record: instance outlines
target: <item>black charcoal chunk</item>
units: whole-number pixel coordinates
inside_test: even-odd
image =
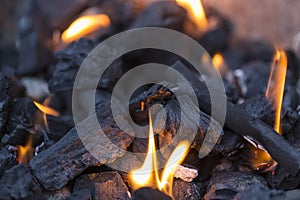
[[[184,182],[184,181],[179,179],[175,179],[173,183],[173,196],[174,200],[198,200],[203,198],[205,189],[204,184],[200,182]]]
[[[0,112],[0,138],[5,131],[7,120],[9,113],[9,104],[11,100],[10,89],[10,85],[8,80],[1,72],[0,74]]]
[[[20,164],[6,171],[0,181],[0,191],[1,197],[5,197],[6,200],[13,200],[17,199],[24,200],[40,200],[45,199],[42,194],[42,190],[34,180],[29,171],[23,164]]]
[[[136,21],[135,21],[131,27],[131,28],[152,27],[160,27],[172,29],[180,31],[183,27],[183,23],[186,17],[186,12],[182,7],[178,6],[175,2],[163,1],[158,1],[160,2],[155,2],[151,4],[151,5],[141,12],[140,16],[138,16]]]
[[[282,191],[278,190],[270,189],[266,187],[261,187],[263,186],[252,184],[249,189],[240,192],[233,198],[236,200],[245,200],[243,199],[252,200],[279,200],[286,199],[286,194]]]
[[[47,134],[50,140],[57,141],[63,137],[70,129],[74,127],[74,122],[72,118],[67,116],[56,117],[49,115],[47,115],[47,120],[49,131],[49,133]]]
[[[76,191],[71,194],[66,200],[90,200],[91,198],[91,193],[90,189],[85,189],[77,191]]]
[[[17,164],[16,158],[8,149],[8,147],[5,147],[1,149],[0,154],[0,178],[1,178],[5,171],[9,169],[15,165]]]
[[[135,191],[132,196],[131,200],[151,200],[155,199],[166,200],[172,200],[172,198],[164,193],[160,191],[157,189],[150,188],[148,187],[144,187],[146,188],[141,188]]]

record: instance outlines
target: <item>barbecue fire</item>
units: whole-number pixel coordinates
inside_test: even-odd
[[[65,43],[69,43],[87,35],[99,29],[104,27],[108,27],[110,24],[110,20],[108,16],[104,14],[97,14],[95,15],[87,15],[80,17],[73,22],[69,27],[68,29],[63,32],[62,37],[62,41]]]
[[[198,29],[204,32],[206,31],[208,27],[208,23],[204,9],[201,0],[176,0],[177,4],[181,6],[187,10],[188,11],[188,15],[191,21],[196,25]]]
[[[284,51],[277,50],[274,56],[269,80],[268,85],[266,92],[266,97],[271,103],[275,109],[275,118],[274,129],[278,134],[282,134],[281,129],[281,110],[283,98],[285,82],[286,77],[287,65],[287,57]],[[255,162],[256,168],[258,169],[262,166],[264,166],[269,165],[269,166],[273,165],[273,166],[277,165],[277,162],[273,160],[269,154],[265,151],[257,149],[256,148],[255,153],[255,154],[257,158]]]
[[[151,187],[155,187],[164,192],[170,196],[172,196],[172,191],[173,179],[176,168],[180,163],[182,163],[188,152],[189,144],[188,142],[180,142],[173,152],[170,157],[166,163],[161,175],[159,174],[158,163],[154,138],[154,134],[153,130],[151,114],[149,112],[149,132],[148,151],[145,159],[143,164],[141,168],[131,171],[130,175],[130,179],[135,190],[145,186]]]

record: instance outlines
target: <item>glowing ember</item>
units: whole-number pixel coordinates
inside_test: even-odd
[[[28,165],[30,160],[34,155],[34,150],[35,150],[32,146],[32,141],[33,139],[31,134],[30,133],[27,141],[27,142],[25,146],[18,146],[18,157],[17,159],[18,163],[22,163],[27,166]]]
[[[220,53],[216,53],[213,57],[212,62],[213,62],[213,66],[217,69],[218,69],[218,70],[222,68],[224,64],[224,60],[222,55]]]
[[[151,115],[149,111],[149,133],[148,150],[143,165],[138,169],[131,171],[129,175],[132,184],[135,190],[139,188],[148,186],[156,187],[170,196],[172,196],[172,189],[174,174],[177,166],[182,163],[188,152],[189,143],[184,141],[178,144],[178,145],[173,152],[165,165],[160,178],[158,171],[158,162],[156,152],[152,122]]]
[[[69,43],[82,37],[95,31],[100,28],[107,27],[110,25],[110,20],[108,16],[104,14],[98,14],[96,15],[88,15],[80,17],[73,22],[69,27],[68,29],[63,32],[62,37],[62,41],[65,43]]]
[[[284,51],[281,51],[277,50],[274,57],[270,76],[267,89],[266,91],[266,95],[267,99],[271,102],[275,109],[275,120],[274,129],[277,133],[281,134],[281,110],[283,98],[285,81],[286,80],[287,62],[287,57]],[[262,150],[256,149],[255,152],[256,159],[254,163],[252,164],[254,165],[256,169],[260,169],[262,167],[269,167],[276,166],[277,164],[267,152]]]
[[[201,0],[176,0],[177,4],[181,6],[187,10],[188,11],[188,15],[191,20],[197,27],[199,29],[204,32],[205,31],[206,31],[208,27],[208,23],[204,9]]]

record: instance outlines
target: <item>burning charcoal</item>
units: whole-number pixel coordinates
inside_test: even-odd
[[[60,117],[56,117],[49,115],[47,115],[47,121],[49,129],[49,133],[47,134],[50,140],[57,141],[63,137],[73,126],[74,128],[74,122],[72,118],[70,117],[63,117],[65,116]]]
[[[31,99],[25,98],[20,98],[22,99],[17,99],[13,102],[12,107],[7,124],[7,129],[9,133],[5,135],[2,139],[2,144],[19,145],[25,145],[25,144],[30,133],[34,135],[33,145],[35,146],[41,143],[43,139],[43,131],[36,123],[37,117],[38,109],[34,104]]]
[[[67,198],[65,199],[68,200],[90,200],[91,198],[91,193],[90,189],[82,189],[84,190],[80,190],[73,193]]]
[[[197,200],[202,198],[204,194],[205,188],[203,183],[199,182],[192,182],[188,183],[183,181],[179,179],[175,179],[173,185],[173,198],[176,200]]]
[[[166,200],[172,200],[172,198],[164,193],[158,190],[159,189],[154,189],[147,187],[143,188],[141,188],[135,191],[132,196],[131,200],[151,200],[155,199]]]
[[[116,172],[108,172],[104,173],[99,177],[95,181],[94,179],[95,183],[92,186],[91,192],[92,194],[92,199],[96,200],[107,199],[122,199],[126,200],[129,199],[129,192],[127,187],[123,181],[120,175]]]
[[[224,130],[224,134],[221,139],[220,142],[215,145],[214,150],[221,153],[221,154],[225,156],[229,156],[235,153],[242,147],[244,143],[244,139],[240,136],[228,130]]]
[[[286,194],[282,191],[268,189],[268,188],[253,184],[254,185],[251,185],[249,189],[240,192],[233,198],[236,200],[242,200],[246,199],[251,200],[259,200],[257,199],[266,200],[275,200],[286,199]]]
[[[43,0],[36,0],[36,11],[37,9],[39,15],[45,20],[52,29],[57,28],[61,30],[63,30],[68,27],[67,26],[71,24],[72,20],[86,8],[91,1],[89,0],[55,0],[51,1]]]
[[[9,169],[15,165],[17,164],[16,158],[15,157],[8,149],[8,147],[5,147],[1,149],[0,154],[0,180],[5,171]]]
[[[239,106],[242,108],[253,115],[255,117],[260,119],[264,122],[271,126],[274,126],[275,116],[275,111],[273,107],[270,103],[265,97],[265,96],[260,95],[255,97],[248,99],[242,104]],[[290,107],[289,102],[290,96],[291,96],[289,92],[287,92],[284,99],[286,99],[286,102],[287,103],[283,104],[282,110],[282,133],[288,133],[295,125],[299,118],[298,114]]]
[[[203,34],[199,40],[198,39],[199,42],[210,55],[212,55],[223,50],[228,44],[231,34],[233,30],[233,25],[231,21],[227,19],[226,19],[222,16],[214,16],[218,18],[219,18],[218,24],[215,26],[217,27],[212,29]]]
[[[247,190],[253,184],[263,187],[266,185],[265,180],[261,177],[253,174],[242,172],[237,171],[233,172],[228,172],[222,171],[220,172],[214,173],[211,179],[210,180],[204,199],[233,199],[236,194],[241,191]]]
[[[113,117],[108,115],[110,106],[109,105],[110,101],[105,104],[99,105],[98,113],[100,113],[98,118],[104,133],[100,134],[97,124],[89,118],[81,122],[78,126],[82,132],[87,133],[81,135],[90,149],[94,149],[94,153],[96,152],[99,159],[98,161],[87,149],[82,143],[82,141],[75,128],[71,129],[67,134],[56,143],[46,150],[42,152],[33,158],[30,163],[30,167],[34,175],[42,185],[42,186],[48,190],[55,190],[61,188],[71,180],[89,167],[113,162],[119,157],[123,156],[126,149],[132,142],[133,137],[129,136],[134,134],[128,131],[128,134],[119,129],[114,122]],[[125,119],[120,114],[116,117],[120,117],[120,121],[124,122],[124,127],[130,127]],[[111,145],[111,141],[116,147]],[[57,174],[61,174],[58,177]]]
[[[8,79],[1,73],[0,74],[0,92],[1,90],[0,97],[0,105],[1,103],[0,110],[0,136],[4,133],[7,120],[8,114],[9,114],[8,112],[10,100],[11,95],[10,94],[10,87]]]
[[[131,28],[152,27],[160,27],[172,29],[179,31],[183,29],[183,23],[186,17],[186,12],[182,7],[178,6],[175,2],[165,1],[161,1],[159,2],[155,2],[151,4],[151,5],[141,12],[141,13],[131,27]]]
[[[50,90],[52,93],[56,93],[61,91],[72,90],[73,88],[74,81],[78,70],[81,64],[91,50],[93,49],[94,45],[92,42],[86,39],[81,39],[77,42],[74,42],[69,45],[65,50],[60,51],[56,53],[56,57],[58,61],[53,72],[52,78],[49,82],[49,86]]]
[[[42,194],[42,190],[34,180],[29,171],[23,164],[21,164],[14,167],[9,170],[7,170],[0,181],[0,193],[2,197],[7,197],[4,199],[12,199],[10,200],[17,199],[23,199],[38,200],[45,199]]]

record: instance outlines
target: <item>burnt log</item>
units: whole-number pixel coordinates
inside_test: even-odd
[[[112,117],[108,115],[110,106],[106,104],[102,104],[98,110],[101,115],[99,115],[99,119],[103,132],[99,130],[97,124],[88,118],[81,122],[77,127],[80,131],[85,133],[83,138],[79,137],[78,133],[76,128],[71,129],[63,138],[53,145],[33,158],[30,163],[30,167],[34,175],[43,187],[48,190],[55,190],[61,188],[82,172],[89,167],[114,162],[119,157],[123,156],[127,148],[131,143],[134,137],[129,136],[134,134],[132,132],[128,135],[117,127]],[[120,114],[119,116],[125,127],[130,127],[127,122]],[[90,153],[91,148],[93,150],[95,157]],[[84,145],[82,140],[82,139],[84,140]]]

